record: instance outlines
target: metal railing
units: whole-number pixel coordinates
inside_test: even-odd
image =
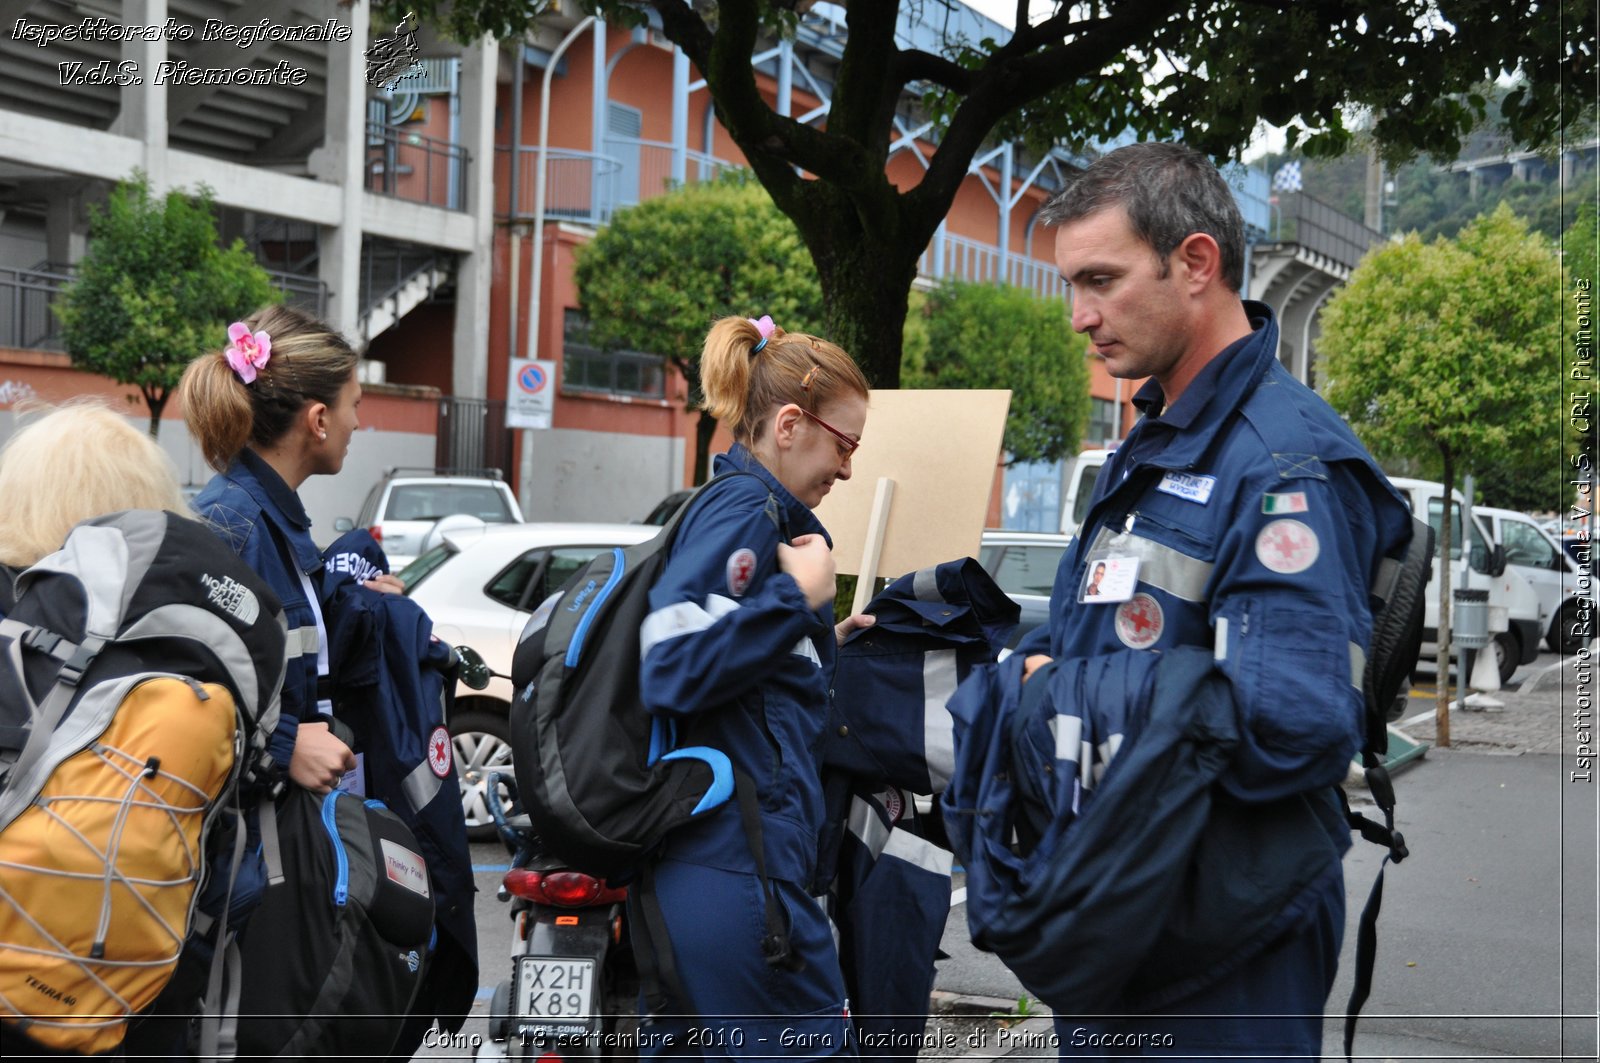
[[[671,144],[628,137],[606,137],[604,154],[561,148],[547,149],[546,163],[545,215],[547,219],[577,221],[597,226],[607,224],[615,211],[671,191],[675,149]],[[534,213],[538,148],[523,146],[519,173],[517,221],[531,220]],[[713,179],[736,165],[704,152],[685,150],[685,185]],[[496,162],[497,177],[509,181],[510,148],[498,148]]]
[[[486,468],[509,469],[514,455],[512,433],[506,426],[506,404],[504,400],[445,397],[439,400],[436,434],[436,465],[442,468]]]
[[[470,154],[462,145],[416,133],[407,132],[380,123],[368,122],[365,188],[374,193],[452,210],[464,210]]]
[[[1035,260],[1010,252],[1003,255],[995,245],[957,236],[936,236],[919,261],[919,275],[934,279],[952,278],[972,282],[1002,282],[1027,289],[1042,298],[1064,298],[1066,286],[1053,264]]]
[[[1273,227],[1274,240],[1286,243],[1294,243],[1350,268],[1355,267],[1370,247],[1385,241],[1382,234],[1347,214],[1305,193],[1284,194],[1280,199],[1278,216]]]
[[[305,311],[321,319],[326,317],[328,297],[328,285],[314,276],[278,270],[266,269],[273,284],[283,295],[285,303]]]
[[[359,304],[363,318],[385,302],[394,299],[418,274],[451,267],[454,260],[451,254],[430,248],[392,243],[368,238],[363,244],[360,269]]]
[[[606,198],[612,176],[623,167],[620,161],[603,155],[567,149],[548,149],[546,155],[545,215],[547,219],[567,220],[598,226],[608,221],[610,213]],[[537,149],[524,146],[518,174],[519,185],[516,221],[533,220],[536,194]],[[509,187],[510,147],[499,147],[496,154],[496,187]]]
[[[0,268],[0,346],[33,349],[61,350],[59,324],[52,308],[61,291],[72,279],[71,268],[52,263],[42,263],[30,268]]]
[[[76,271],[73,265],[45,262],[26,269],[0,268],[0,345],[29,349],[62,350],[59,322],[51,308],[64,288],[75,279]],[[274,287],[283,294],[285,302],[320,317],[327,313],[328,286],[317,277],[288,271],[265,269]]]

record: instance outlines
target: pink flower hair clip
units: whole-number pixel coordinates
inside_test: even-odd
[[[271,353],[271,336],[265,331],[251,332],[243,322],[235,322],[228,327],[229,346],[223,351],[227,363],[247,385],[255,380],[259,371],[268,363]]]
[[[771,317],[765,314],[760,319],[746,319],[756,327],[761,337],[760,341],[752,347],[750,353],[752,357],[761,351],[775,331],[776,327]]]

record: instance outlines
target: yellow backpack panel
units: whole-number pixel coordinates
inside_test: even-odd
[[[121,1044],[129,1016],[149,1006],[169,980],[188,932],[203,868],[202,831],[214,800],[234,771],[237,733],[234,699],[223,686],[163,676],[133,686],[99,739],[61,763],[29,807],[0,833],[0,1016],[49,1049],[101,1053]]]

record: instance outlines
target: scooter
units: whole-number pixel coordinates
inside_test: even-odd
[[[488,805],[499,836],[513,857],[497,894],[501,902],[509,902],[513,925],[511,977],[497,985],[490,1006],[489,1039],[505,1048],[505,1058],[553,1063],[558,1060],[624,1060],[636,1057],[638,980],[625,915],[626,889],[610,887],[602,880],[567,867],[544,852],[526,814],[508,815],[501,797],[502,790],[516,800],[515,782],[495,772],[490,778]]]
[[[508,905],[513,927],[510,977],[498,983],[490,1001],[487,1041],[476,1058],[554,1063],[565,1060],[631,1060],[637,1056],[639,982],[627,929],[626,890],[567,867],[546,853],[528,816],[519,809],[515,779],[494,772],[488,778],[487,805],[498,836],[512,858],[496,896]],[[463,656],[462,680],[470,686],[495,674],[469,649]]]

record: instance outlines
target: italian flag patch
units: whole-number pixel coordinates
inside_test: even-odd
[[[1262,509],[1263,514],[1271,515],[1293,513],[1302,513],[1308,511],[1308,506],[1305,492],[1291,492],[1289,493],[1268,493],[1263,496]]]

